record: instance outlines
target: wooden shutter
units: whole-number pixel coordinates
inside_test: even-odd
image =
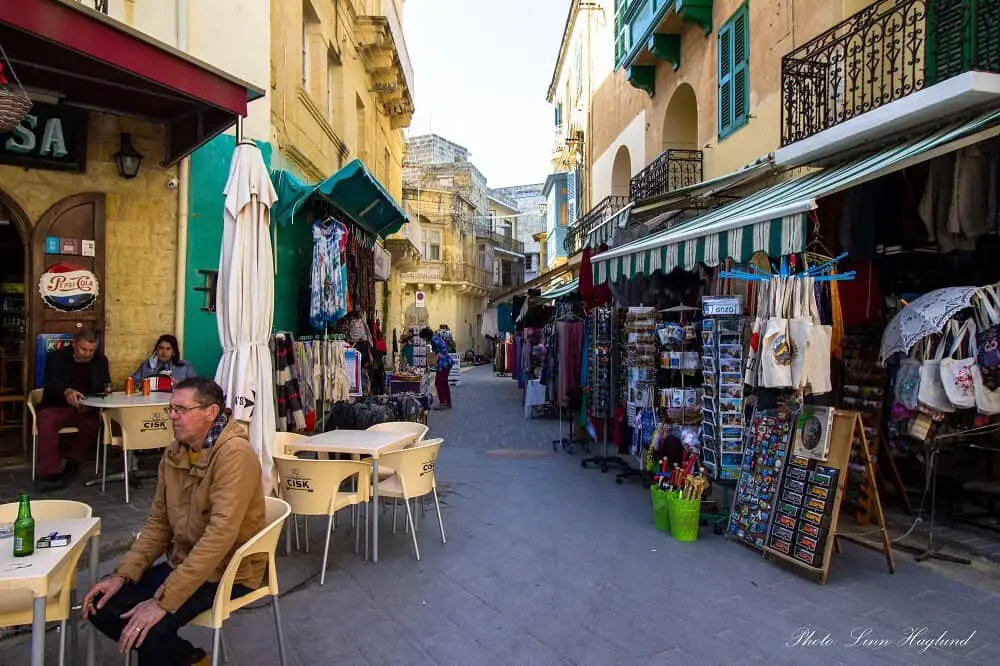
[[[733,71],[732,75],[733,85],[732,95],[733,101],[733,129],[740,127],[746,123],[749,112],[749,29],[747,8],[745,4],[736,14],[732,23],[733,65]]]
[[[732,39],[733,33],[731,24],[727,23],[720,30],[718,38],[718,133],[720,138],[724,137],[732,131],[733,120],[732,111]]]

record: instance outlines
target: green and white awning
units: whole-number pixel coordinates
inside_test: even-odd
[[[552,288],[541,294],[540,298],[548,300],[552,300],[572,294],[577,290],[579,283],[578,278],[574,278],[569,282]]]
[[[619,229],[624,228],[627,224],[629,218],[629,214],[633,204],[629,203],[602,222],[593,230],[587,234],[586,246],[592,249],[596,249],[603,245],[612,245]]]
[[[967,121],[901,143],[887,150],[763,189],[663,232],[609,250],[593,257],[595,284],[661,271],[668,273],[678,266],[691,271],[699,262],[712,266],[729,257],[741,263],[750,259],[754,253],[764,251],[774,258],[800,252],[805,249],[808,213],[816,208],[818,199],[855,186],[1000,134],[1000,109]]]

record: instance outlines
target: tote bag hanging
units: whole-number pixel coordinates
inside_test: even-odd
[[[976,356],[977,362],[984,386],[991,391],[1000,388],[1000,303],[994,287],[988,286],[979,290],[976,300],[976,310],[979,321],[979,330],[976,336],[976,343],[978,350]]]
[[[909,357],[902,360],[896,378],[896,383],[894,389],[894,395],[897,402],[910,411],[916,411],[918,406],[918,398],[921,379],[921,352],[924,343],[919,343],[912,348]]]
[[[975,366],[975,356],[968,355],[955,357],[963,352],[968,345],[967,340],[970,334],[975,336],[975,325],[973,320],[969,318],[959,330],[951,347],[949,354],[941,360],[940,373],[945,391],[950,402],[958,409],[968,409],[976,406],[974,383],[971,369]]]
[[[822,324],[815,295],[815,280],[809,277],[805,281],[805,294],[812,325],[809,330],[809,337],[806,349],[806,371],[807,387],[810,393],[818,395],[830,392],[832,388],[831,371],[830,366],[832,353],[831,348],[832,344],[833,326]]]
[[[952,320],[942,335],[937,345],[937,349],[933,358],[925,358],[920,368],[920,380],[918,392],[918,404],[924,407],[941,412],[953,412],[954,408],[946,392],[942,381],[941,364],[949,339],[949,335],[954,335],[959,327]]]
[[[808,383],[807,361],[809,340],[813,323],[809,310],[809,303],[805,302],[807,282],[807,278],[792,278],[792,300],[791,317],[788,322],[788,330],[792,353],[791,364],[791,386],[796,389],[804,389]]]
[[[772,285],[770,282],[758,282],[756,290],[756,315],[751,333],[747,354],[746,367],[744,380],[747,385],[754,387],[758,386],[759,377],[761,340],[764,336],[769,307],[769,296]]]
[[[783,389],[792,388],[792,375],[791,370],[792,350],[788,332],[788,320],[786,316],[786,309],[790,304],[791,296],[788,292],[791,288],[791,281],[786,278],[773,278],[774,286],[771,316],[768,318],[761,346],[761,357],[760,361],[762,385],[767,388]]]
[[[974,389],[975,403],[977,408],[980,413],[988,415],[1000,414],[1000,389],[996,390],[989,389],[984,383],[981,370],[977,363],[973,363],[970,369],[972,377]],[[977,358],[977,352],[976,335],[971,335],[971,352],[973,359]]]

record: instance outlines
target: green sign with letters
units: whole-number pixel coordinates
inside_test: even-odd
[[[79,172],[84,172],[86,165],[87,131],[87,112],[81,109],[38,102],[34,102],[30,111],[13,130],[0,134],[0,164],[8,164],[38,169]]]

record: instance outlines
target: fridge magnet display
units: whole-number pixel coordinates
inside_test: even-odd
[[[729,533],[756,548],[763,549],[768,532],[772,508],[776,505],[779,476],[787,454],[791,430],[791,416],[786,409],[759,411],[754,414],[746,431],[745,447],[740,474],[730,517]]]

